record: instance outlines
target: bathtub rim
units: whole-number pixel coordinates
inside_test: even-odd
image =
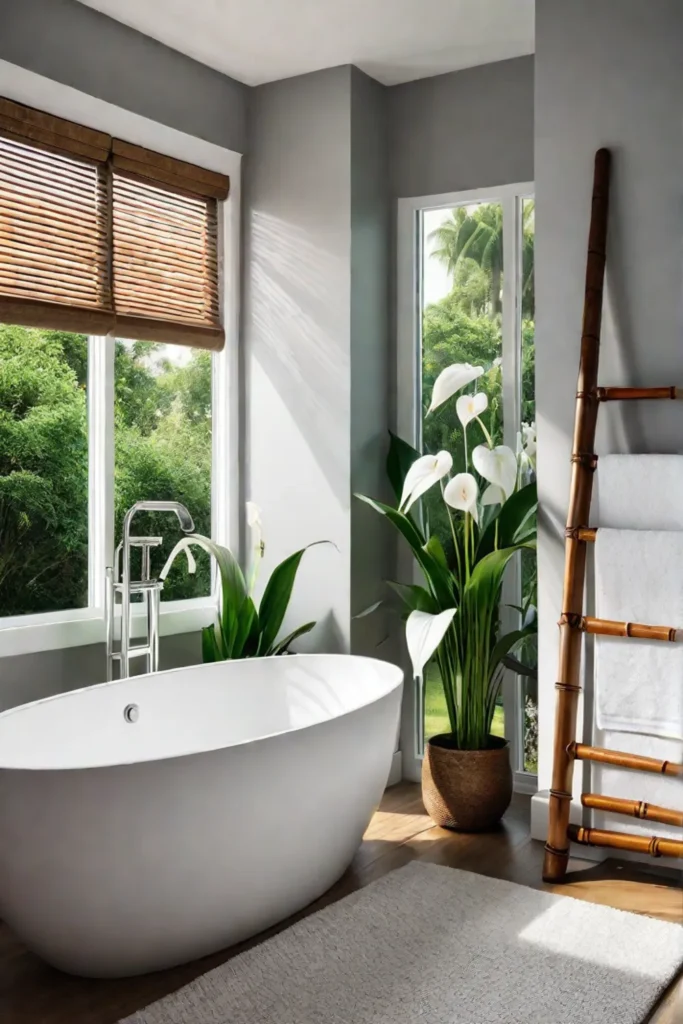
[[[404,670],[391,662],[369,656],[338,653],[329,654],[312,652],[291,655],[306,660],[362,661],[385,667],[390,684],[382,686],[381,691],[371,698],[345,710],[341,713],[300,727],[279,730],[254,736],[240,742],[186,750],[155,757],[140,758],[82,765],[74,764],[58,765],[13,765],[3,763],[0,750],[0,772],[81,772],[149,764],[192,757],[250,745],[290,734],[308,730],[338,719],[343,719],[385,699],[404,683],[405,675]],[[154,676],[165,676],[210,667],[205,662],[189,666],[182,666],[172,669],[88,685],[54,694],[7,709],[0,713],[0,725],[14,715],[28,712],[32,708],[53,702],[76,697],[82,693],[150,679]],[[235,665],[257,661],[280,661],[282,654],[257,658],[230,659],[226,662],[210,663],[214,665],[228,663]]]

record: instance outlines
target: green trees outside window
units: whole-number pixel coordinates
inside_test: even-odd
[[[0,324],[0,617],[83,608],[88,601],[88,501],[87,340],[86,336]],[[118,539],[125,509],[142,498],[181,500],[192,512],[198,532],[211,534],[211,357],[208,353],[137,342],[115,342],[114,432],[115,436],[115,530]],[[210,593],[210,564],[208,557],[198,558],[197,574],[190,577],[178,562],[169,576],[162,596],[167,600],[199,596]],[[163,548],[156,550],[154,568],[157,572],[174,544],[173,521],[168,517],[140,516],[135,529],[167,537]]]

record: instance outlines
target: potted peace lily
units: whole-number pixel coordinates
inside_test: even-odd
[[[425,585],[392,583],[407,612],[406,637],[415,679],[418,734],[422,736],[424,669],[432,657],[437,660],[451,731],[429,739],[423,759],[422,786],[426,810],[437,824],[472,832],[493,826],[508,808],[513,788],[508,743],[492,734],[492,721],[503,678],[505,660],[536,628],[532,621],[504,634],[500,624],[501,590],[506,567],[519,550],[535,547],[537,495],[534,478],[535,430],[531,424],[518,439],[518,451],[495,444],[482,418],[489,404],[485,392],[460,394],[455,408],[464,430],[464,464],[454,468],[451,453],[422,454],[392,434],[387,469],[398,506],[384,504],[367,496],[357,495],[396,527],[412,551]],[[478,379],[485,368],[458,363],[443,370],[434,383],[428,415]],[[422,499],[430,488],[440,486],[447,522],[448,539],[441,540],[429,527]],[[475,425],[483,440],[468,453],[468,433]]]

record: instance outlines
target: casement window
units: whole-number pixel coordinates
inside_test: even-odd
[[[225,350],[225,245],[234,245],[235,231],[227,232],[230,183],[228,174],[137,145],[144,120],[120,110],[117,123],[133,123],[136,143],[0,98],[0,655],[102,640],[105,575],[126,508],[141,499],[175,499],[188,506],[198,531],[227,542],[228,354]],[[212,618],[216,591],[209,560],[198,555],[196,575],[189,576],[178,559],[162,592],[162,633],[197,627]],[[136,519],[136,531],[165,537],[163,546],[154,552],[157,572],[177,537],[174,517],[145,514]],[[168,136],[174,149],[193,150],[193,140],[160,126],[153,136]],[[197,151],[209,150],[214,163],[226,163],[217,147],[197,142]]]
[[[432,452],[447,447],[462,466],[464,437],[453,402],[437,416],[426,417],[426,400],[436,375],[448,364],[460,362],[485,366],[481,387],[488,397],[487,425],[497,444],[503,443],[515,450],[519,441],[528,440],[533,453],[534,389],[534,218],[533,183],[482,190],[399,200],[397,325],[398,433],[415,446]],[[508,671],[492,728],[510,741],[517,790],[536,792],[537,748],[537,706],[536,651],[532,640],[521,656],[527,676]],[[515,629],[525,600],[535,605],[535,552],[525,552],[509,569],[504,583],[502,616],[506,629]],[[445,701],[436,666],[431,666],[425,677],[425,718],[421,725],[425,738],[449,730]],[[413,712],[407,705],[403,731],[404,771],[418,779],[422,765],[414,746],[416,733]],[[439,492],[426,495],[432,526],[438,532],[443,515]],[[402,577],[411,572],[411,563],[402,565]]]

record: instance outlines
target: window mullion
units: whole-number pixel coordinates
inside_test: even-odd
[[[503,292],[502,331],[503,431],[505,444],[516,451],[518,432],[521,428],[521,315],[520,306],[521,284],[521,216],[519,196],[511,195],[503,198]],[[506,737],[510,743],[513,771],[521,771],[523,746],[522,737],[521,693],[520,677],[506,670],[503,688],[503,701]],[[521,560],[517,555],[510,563],[506,572],[503,585],[501,619],[506,632],[519,627],[519,615],[513,607],[520,605],[521,579]]]
[[[115,342],[112,338],[88,337],[88,451],[89,455],[88,494],[89,538],[88,603],[91,608],[104,609],[105,579],[105,567],[111,564],[114,546],[114,362]]]

